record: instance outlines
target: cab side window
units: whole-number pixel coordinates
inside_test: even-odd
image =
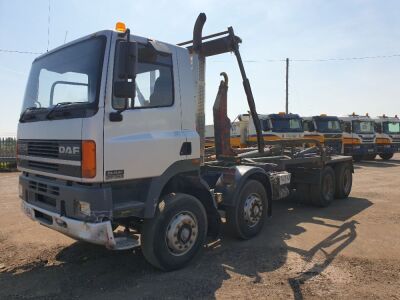
[[[173,105],[174,101],[173,71],[172,64],[172,55],[168,53],[158,52],[150,46],[143,45],[139,45],[138,50],[138,62],[136,78],[136,98],[130,100],[128,107],[132,109],[145,108],[165,107]],[[120,109],[124,107],[124,99],[113,97],[113,109]]]

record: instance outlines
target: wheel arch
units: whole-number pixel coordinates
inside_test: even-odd
[[[223,206],[236,206],[239,198],[239,192],[247,181],[251,179],[259,181],[265,188],[267,193],[268,209],[268,216],[270,216],[272,212],[272,186],[269,178],[265,170],[259,167],[247,166],[238,166],[235,168],[235,172],[234,176],[227,176],[223,174],[215,187],[215,191],[223,193]]]
[[[205,209],[207,214],[208,228],[207,232],[209,236],[216,237],[219,233],[221,221],[214,198],[207,183],[200,177],[198,172],[187,172],[176,174],[169,179],[163,187],[155,204],[157,205],[162,196],[172,193],[182,193],[190,195],[195,197],[201,202]]]

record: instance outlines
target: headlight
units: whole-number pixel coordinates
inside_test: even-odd
[[[90,204],[87,202],[83,201],[79,201],[78,204],[79,211],[83,214],[89,216],[91,215]]]

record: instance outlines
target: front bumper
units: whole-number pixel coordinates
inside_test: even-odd
[[[398,151],[397,147],[393,146],[395,145],[387,144],[378,144],[377,147],[377,151],[378,153],[382,153],[389,154],[394,153]]]
[[[396,153],[400,152],[400,143],[393,143],[389,144],[379,144],[377,145],[377,149],[378,153]]]
[[[347,155],[351,156],[352,155],[360,155],[375,154],[377,153],[377,149],[375,145],[376,144],[359,144],[357,145],[345,145],[344,148],[344,154]]]
[[[45,210],[30,204],[22,200],[21,207],[23,212],[31,219],[38,222],[43,225],[66,235],[74,239],[89,242],[91,243],[105,246],[110,249],[116,249],[116,243],[110,221],[95,223],[86,222],[64,217],[56,213]]]

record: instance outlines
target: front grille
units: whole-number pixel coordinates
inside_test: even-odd
[[[28,166],[33,168],[48,171],[58,171],[58,164],[50,163],[41,162],[33,161],[29,160],[28,162]]]
[[[32,190],[40,192],[45,193],[51,194],[57,196],[59,195],[59,187],[51,185],[30,180],[29,183],[29,188]]]
[[[394,143],[400,143],[400,138],[393,138],[392,141]]]
[[[27,151],[28,155],[32,156],[36,156],[54,158],[58,158],[59,156],[59,143],[56,141],[29,141],[27,147]]]
[[[374,138],[362,138],[362,141],[365,143],[373,143],[374,142]]]
[[[82,141],[78,140],[28,140],[20,139],[18,142],[18,156],[19,154],[18,166],[21,168],[45,172],[47,173],[63,175],[74,177],[81,177],[81,166],[77,162],[81,162],[81,147]]]

